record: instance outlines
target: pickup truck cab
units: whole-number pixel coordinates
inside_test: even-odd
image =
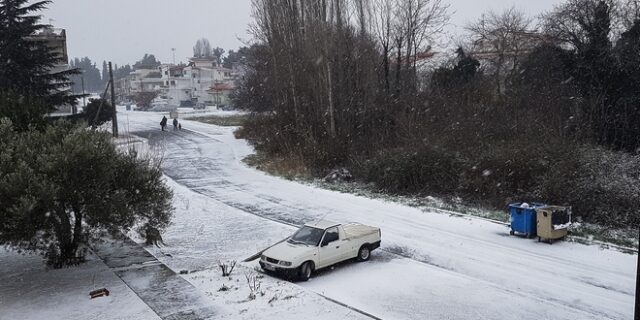
[[[380,247],[381,239],[381,230],[377,228],[354,223],[342,224],[325,221],[319,221],[306,224],[290,237],[264,251],[260,258],[260,265],[265,271],[278,272],[298,277],[301,280],[305,281],[309,279],[314,271],[330,266],[343,261],[355,258],[360,261],[368,261],[372,251]]]

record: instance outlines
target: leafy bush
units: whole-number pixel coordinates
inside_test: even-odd
[[[149,159],[141,159],[133,152],[119,153],[112,144],[108,133],[96,132],[64,122],[59,122],[41,131],[31,130],[21,133],[15,131],[10,121],[3,118],[0,123],[0,174],[0,244],[7,244],[34,250],[47,250],[49,259],[57,265],[75,263],[79,249],[93,240],[92,236],[104,230],[113,231],[126,230],[137,224],[146,222],[160,229],[168,226],[172,212],[172,191],[164,184],[161,169]]]
[[[100,126],[105,123],[112,120],[113,116],[113,107],[109,102],[104,99],[90,99],[90,101],[87,105],[83,111],[83,116],[86,120],[89,126]]]
[[[458,173],[462,168],[463,164],[456,155],[439,148],[424,148],[416,152],[408,152],[401,150],[384,151],[372,159],[364,161],[360,173],[366,181],[375,183],[381,189],[394,193],[417,192],[424,194],[430,193],[444,195],[454,193],[458,187],[460,179]]]
[[[622,152],[616,152],[604,149],[585,146],[577,150],[574,157],[560,160],[541,178],[535,192],[541,198],[557,203],[571,205],[575,216],[580,216],[586,221],[612,227],[637,227],[640,223],[640,168],[640,155],[632,155]]]

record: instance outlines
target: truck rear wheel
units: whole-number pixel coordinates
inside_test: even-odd
[[[313,270],[313,263],[309,261],[304,263],[299,267],[299,274],[298,276],[299,280],[304,281],[308,281],[310,278],[312,274]]]
[[[359,261],[368,261],[370,258],[371,253],[370,248],[366,245],[364,245],[359,249],[357,259]]]

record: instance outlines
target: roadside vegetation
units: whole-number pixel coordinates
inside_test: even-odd
[[[189,117],[188,120],[196,121],[204,123],[211,124],[219,126],[231,126],[233,127],[238,126],[242,126],[247,117],[246,115],[234,115],[226,116],[206,115],[208,116]]]
[[[468,38],[448,61],[432,66],[438,54],[431,49],[448,18],[447,6],[439,0],[395,0],[355,1],[328,1],[326,6],[308,2],[289,5],[267,1],[254,1],[256,44],[245,51],[249,72],[234,96],[236,106],[252,112],[237,135],[250,141],[259,152],[257,164],[280,174],[323,176],[335,168],[346,167],[358,181],[388,195],[433,196],[453,204],[460,199],[466,205],[501,210],[510,202],[533,201],[572,206],[574,214],[585,222],[613,229],[637,228],[640,218],[640,138],[640,18],[637,1],[566,0],[536,21],[515,9],[489,13],[467,27]]]

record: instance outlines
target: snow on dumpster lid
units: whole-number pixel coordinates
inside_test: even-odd
[[[534,202],[530,203],[524,202],[516,202],[518,203],[513,203],[508,206],[512,207],[516,207],[526,209],[534,209],[538,208],[547,207],[547,205],[542,203],[538,203]]]

